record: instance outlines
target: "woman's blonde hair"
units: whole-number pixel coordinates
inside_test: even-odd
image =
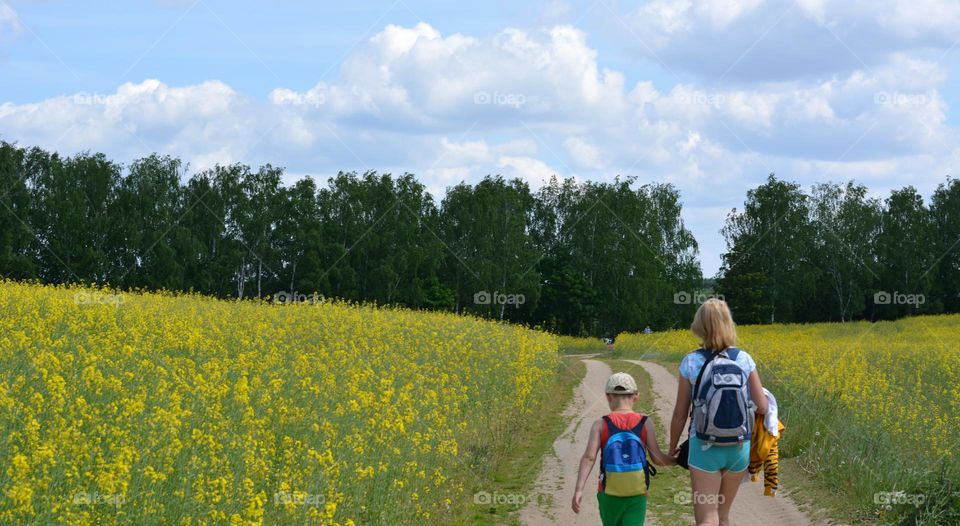
[[[725,301],[715,298],[711,298],[704,302],[697,311],[691,326],[692,332],[702,340],[703,348],[709,350],[721,351],[736,345],[736,330],[732,315]]]

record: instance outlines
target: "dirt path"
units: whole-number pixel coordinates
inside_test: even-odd
[[[531,526],[576,525],[600,525],[594,486],[596,482],[596,466],[584,493],[581,514],[574,514],[570,508],[579,460],[586,445],[591,423],[606,413],[608,409],[601,387],[612,372],[607,364],[597,360],[583,359],[588,371],[578,387],[573,400],[562,415],[571,422],[566,429],[554,442],[552,454],[546,456],[529,505],[519,513],[522,524]],[[812,524],[825,525],[830,523],[811,521],[796,505],[785,490],[775,498],[762,496],[762,483],[758,482],[742,486],[732,509],[731,522],[732,526],[799,526]],[[644,367],[651,377],[658,419],[666,423],[671,419],[678,380],[670,371],[655,363],[630,360]],[[656,520],[648,513],[646,524],[656,526]]]
[[[731,524],[735,526],[796,526],[814,524],[797,506],[788,496],[788,492],[782,488],[776,498],[762,496],[762,482],[744,484],[739,490],[731,512]],[[630,360],[633,363],[643,366],[651,377],[654,393],[655,403],[660,420],[668,425],[672,416],[678,384],[677,378],[669,371],[656,363]],[[667,443],[668,438],[662,441]]]
[[[602,387],[611,373],[610,367],[601,361],[583,359],[587,369],[585,377],[578,387],[573,400],[564,412],[564,418],[570,421],[569,427],[554,441],[552,454],[545,457],[543,466],[535,484],[534,495],[529,504],[520,514],[521,523],[532,526],[575,525],[600,525],[595,491],[596,479],[596,467],[583,494],[581,514],[574,514],[570,506],[573,495],[579,461],[586,446],[592,422],[607,413],[608,409]]]

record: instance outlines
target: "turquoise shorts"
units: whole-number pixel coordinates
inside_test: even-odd
[[[688,462],[690,467],[709,473],[716,473],[721,471],[736,472],[746,470],[749,464],[750,448],[750,441],[748,440],[738,445],[712,445],[704,451],[703,447],[704,443],[695,436],[691,436]]]

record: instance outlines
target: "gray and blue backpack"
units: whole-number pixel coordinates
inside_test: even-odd
[[[750,439],[753,431],[755,405],[749,396],[748,375],[736,361],[740,349],[732,347],[716,353],[699,348],[696,352],[705,357],[706,361],[699,374],[694,387],[692,414],[694,431],[698,439],[707,443],[741,443]]]

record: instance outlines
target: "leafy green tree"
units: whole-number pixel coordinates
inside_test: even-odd
[[[771,173],[766,183],[748,192],[743,211],[732,210],[722,231],[727,243],[727,251],[723,257],[719,287],[726,300],[735,306],[737,318],[740,322],[765,323],[805,321],[811,310],[807,304],[816,281],[810,256],[812,252],[812,241],[808,198],[797,184],[779,180]],[[752,297],[757,290],[764,291],[759,301]],[[744,292],[750,296],[741,298]]]
[[[936,283],[933,293],[937,295],[945,311],[950,312],[960,312],[960,180],[950,179],[945,183],[939,185],[933,196],[930,209],[935,230],[933,253],[937,258]]]
[[[244,257],[247,252],[241,242],[236,219],[238,206],[241,201],[240,183],[245,168],[241,165],[217,166],[193,175],[186,185],[186,208],[180,222],[189,229],[194,250],[183,259],[187,280],[196,291],[221,297],[243,297],[247,278],[247,270],[244,266]]]
[[[845,321],[861,317],[865,310],[867,293],[872,287],[873,281],[879,277],[877,265],[872,256],[873,247],[880,227],[881,207],[877,199],[867,199],[867,188],[850,182],[845,186],[827,183],[814,186],[811,201],[811,217],[814,239],[811,260],[821,273],[818,290],[822,292],[824,319]]]
[[[72,158],[62,159],[56,154],[51,155],[35,150],[28,155],[27,170],[29,184],[32,189],[31,200],[34,204],[29,215],[29,223],[34,233],[35,246],[32,250],[37,256],[42,280],[53,283],[80,282],[108,283],[110,277],[110,261],[116,260],[115,253],[125,249],[110,242],[110,232],[113,227],[111,212],[120,179],[121,167],[100,154],[82,153]]]
[[[424,298],[423,307],[432,310],[454,310],[456,306],[456,296],[454,291],[450,288],[442,283],[436,274],[428,277],[424,285]]]
[[[16,279],[28,279],[36,276],[35,255],[30,249],[34,242],[32,229],[28,223],[32,205],[30,189],[27,187],[26,154],[23,149],[6,142],[0,142],[0,272],[9,277]]]
[[[671,294],[670,301],[678,291],[697,292],[705,286],[700,266],[698,243],[691,232],[685,226],[681,216],[682,208],[679,192],[672,185],[649,185],[644,188],[652,204],[647,222],[646,231],[651,232],[658,256],[657,260],[663,264],[664,279],[669,287],[667,292]],[[655,319],[659,325],[665,325],[670,321],[670,329],[693,317],[693,305],[684,305],[673,302],[673,315],[671,319]]]
[[[760,324],[769,322],[769,310],[770,312],[768,290],[771,285],[770,275],[765,272],[744,272],[737,269],[737,271],[724,273],[720,280],[720,290],[724,300],[728,302],[737,323],[742,324]]]
[[[246,166],[242,167],[238,199],[230,216],[235,225],[238,239],[243,248],[238,279],[249,278],[256,291],[256,298],[263,298],[265,289],[277,289],[279,276],[276,269],[281,267],[278,251],[278,235],[275,230],[285,201],[281,186],[282,169],[266,164],[254,173]]]
[[[500,177],[488,177],[473,186],[461,184],[449,189],[441,205],[440,219],[441,237],[449,250],[443,265],[443,273],[449,286],[455,291],[457,299],[456,311],[468,311],[503,320],[523,321],[528,319],[538,300],[540,278],[536,267],[540,256],[533,244],[530,234],[533,217],[534,198],[527,184],[517,179],[507,181]]]
[[[537,270],[541,278],[540,287],[540,297],[532,319],[533,323],[551,331],[574,335],[590,335],[595,326],[597,304],[599,300],[596,291],[579,265],[571,243],[571,227],[577,223],[579,218],[573,216],[575,208],[582,198],[582,186],[572,178],[561,181],[554,177],[536,193],[531,233],[532,242],[540,254]]]
[[[881,318],[893,318],[913,314],[936,311],[939,307],[932,302],[931,293],[937,262],[932,250],[934,238],[933,220],[920,195],[912,185],[894,192],[886,199],[876,246],[878,265],[881,270],[874,297],[873,316]],[[909,301],[913,299],[919,300],[921,295],[925,301]]]
[[[180,223],[185,205],[184,192],[180,182],[184,172],[180,159],[153,155],[136,161],[130,166],[128,175],[119,182],[111,212],[112,222],[110,244],[116,248],[113,252],[114,258],[111,262],[113,281],[117,286],[180,290],[187,288],[181,256],[191,250],[189,230]]]
[[[678,193],[670,185],[646,185],[633,190],[634,179],[618,179],[613,183],[577,183],[570,179],[561,183],[554,179],[538,193],[534,238],[544,254],[540,266],[543,277],[543,304],[536,314],[536,321],[547,327],[573,334],[609,335],[628,330],[639,330],[648,325],[659,328],[675,326],[682,307],[673,302],[675,292],[697,288],[702,280],[698,262],[696,241],[682,223]]]
[[[573,263],[570,255],[561,253],[546,255],[538,265],[538,271],[541,277],[540,299],[534,314],[534,321],[547,330],[579,336],[590,336],[590,330],[596,317],[599,300],[595,288],[591,286],[586,277]]]
[[[278,286],[286,292],[308,294],[329,290],[329,286],[323,274],[323,227],[317,195],[318,191],[315,181],[309,177],[296,181],[290,188],[284,190],[283,203],[277,215],[276,237],[278,249],[281,255]]]
[[[323,274],[329,274],[330,294],[344,298],[415,307],[425,306],[428,298],[425,287],[435,285],[430,278],[436,275],[442,256],[443,247],[437,233],[437,211],[432,198],[410,173],[395,179],[389,174],[380,175],[368,171],[361,178],[354,173],[341,173],[331,180],[328,188],[321,190],[319,197],[327,251],[332,259]]]

